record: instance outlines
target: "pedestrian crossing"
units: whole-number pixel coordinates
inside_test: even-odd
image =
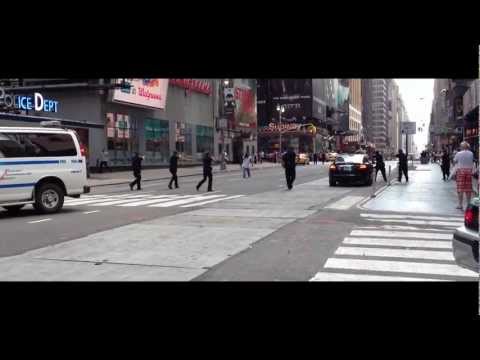
[[[368,225],[355,227],[343,241],[332,257],[328,258],[323,267],[310,281],[478,281],[478,273],[469,270],[458,266],[455,262],[452,249],[452,238],[454,229],[462,225],[463,217],[401,215],[370,213],[363,213],[359,215]]]
[[[79,206],[98,207],[106,207],[110,206],[121,207],[140,207],[163,208],[175,207],[188,208],[205,205],[217,202],[239,198],[245,195],[234,195],[220,194],[215,192],[211,192],[207,194],[179,195],[161,195],[149,193],[145,193],[138,195],[123,194],[119,195],[112,194],[94,195],[86,195],[79,199],[65,199],[64,206],[71,207]]]

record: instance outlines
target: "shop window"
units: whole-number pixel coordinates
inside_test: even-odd
[[[169,140],[169,122],[166,120],[147,118],[144,122],[146,147],[146,164],[154,164],[167,163],[170,155]]]
[[[187,159],[192,155],[192,128],[190,124],[180,122],[176,122],[175,139],[176,145],[176,149],[182,158]]]
[[[207,151],[213,153],[213,142],[214,144],[213,135],[213,129],[212,127],[197,125],[196,128],[197,153],[203,153]]]
[[[138,151],[138,143],[136,122],[131,120],[130,115],[108,113],[106,124],[107,148],[109,152],[110,159],[113,165],[129,165],[133,152]]]

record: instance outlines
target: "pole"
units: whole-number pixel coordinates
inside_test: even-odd
[[[281,113],[282,107],[280,107],[279,110],[279,132],[280,130],[279,139],[279,147],[280,157],[282,153],[282,124]]]

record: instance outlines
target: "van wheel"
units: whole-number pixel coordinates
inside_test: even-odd
[[[4,206],[3,208],[9,212],[11,214],[16,214],[25,206],[23,205],[13,205],[9,206]]]
[[[64,194],[62,189],[58,185],[54,184],[50,184],[46,183],[48,184],[41,185],[37,192],[36,191],[34,208],[39,212],[44,214],[57,212],[63,207],[64,199]]]

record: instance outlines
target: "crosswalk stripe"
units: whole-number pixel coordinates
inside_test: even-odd
[[[157,203],[174,200],[175,199],[179,199],[184,198],[189,196],[169,195],[163,195],[159,196],[155,196],[148,200],[137,201],[124,204],[118,206],[127,207],[133,207],[147,205]]]
[[[384,214],[375,214],[363,213],[359,215],[362,217],[382,219],[413,219],[428,220],[451,221],[463,221],[463,217],[453,217],[428,216],[406,215],[408,214],[403,215],[399,215],[391,214],[392,215]]]
[[[451,264],[425,263],[379,260],[350,259],[329,258],[325,264],[325,268],[341,269],[360,270],[373,271],[409,273],[439,275],[444,275],[462,277],[466,277],[478,280],[478,274],[472,271],[462,268],[457,265]]]
[[[419,232],[401,231],[394,231],[372,230],[352,230],[351,235],[354,236],[367,236],[390,237],[394,237],[428,239],[433,239],[452,240],[452,234],[434,233]]]
[[[97,202],[89,204],[87,205],[92,206],[109,206],[127,203],[140,199],[144,199],[148,197],[148,195],[138,195],[136,196],[131,196],[133,197],[126,199],[128,198],[118,200],[114,200]]]
[[[365,197],[357,196],[346,196],[340,200],[329,205],[324,208],[342,210],[347,210],[357,203],[361,201]]]
[[[223,198],[206,201],[203,202],[186,205],[180,206],[183,208],[193,207],[197,206],[201,206],[207,204],[213,203],[215,202],[227,200],[237,198],[245,196],[243,195],[234,195],[236,196],[231,196]]]
[[[398,281],[446,281],[442,280],[428,278],[406,277],[381,275],[359,274],[337,273],[323,272],[319,272],[309,281],[377,281],[381,282]]]
[[[225,195],[196,195],[188,199],[171,201],[158,204],[151,205],[148,207],[168,207],[186,204],[203,200],[216,198],[221,197],[225,197]]]
[[[63,204],[69,205],[73,205],[71,206],[78,205],[88,204],[90,203],[104,201],[114,199],[122,199],[127,198],[133,196],[131,195],[120,195],[113,197],[109,196],[99,197],[92,199],[85,198],[73,201],[66,202]]]
[[[408,239],[390,238],[386,239],[380,238],[366,238],[346,237],[343,242],[344,244],[361,245],[384,246],[406,247],[409,248],[422,248],[445,249],[451,249],[453,244],[449,241],[416,240]]]
[[[367,256],[386,257],[393,258],[422,259],[431,260],[442,260],[455,261],[452,252],[448,251],[419,250],[403,249],[377,248],[353,247],[341,247],[336,250],[335,255]]]
[[[432,220],[410,220],[404,219],[406,220],[392,219],[365,219],[368,221],[384,222],[395,223],[404,223],[414,225],[433,225],[449,227],[458,227],[463,225],[463,222],[438,221]]]
[[[429,232],[435,232],[452,233],[452,230],[457,228],[459,226],[453,227],[442,227],[441,229],[435,228],[427,228],[411,226],[401,225],[381,225],[377,226],[359,226],[354,229],[373,229],[380,230],[378,229],[389,230],[419,230]]]

